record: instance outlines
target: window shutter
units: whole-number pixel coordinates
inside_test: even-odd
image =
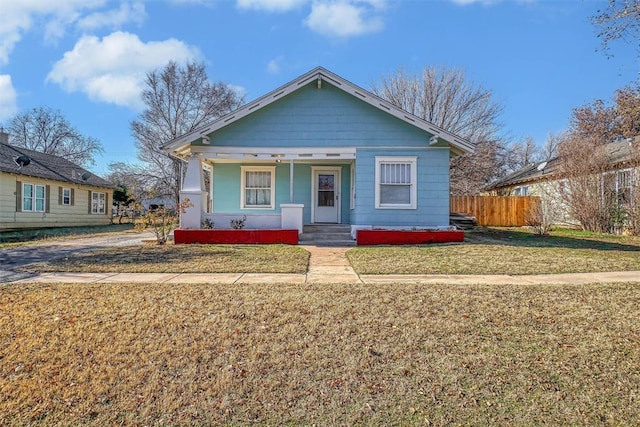
[[[92,212],[92,191],[90,190],[88,190],[88,214],[91,214]]]
[[[58,205],[62,205],[63,201],[62,199],[63,197],[63,187],[58,186]]]
[[[16,212],[22,212],[22,182],[17,180],[16,185]]]
[[[48,213],[50,212],[50,185],[46,185],[45,188],[45,212]]]
[[[71,187],[70,201],[70,205],[73,206],[75,202],[74,191],[73,187],[72,189]]]
[[[109,216],[109,194],[107,191],[105,194],[105,215]]]

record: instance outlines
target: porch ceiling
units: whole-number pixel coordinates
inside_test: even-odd
[[[338,160],[342,161],[355,159],[356,153],[355,148],[333,147],[296,148],[270,147],[226,147],[210,146],[206,147],[198,146],[192,146],[190,150],[192,154],[200,154],[205,159],[211,161],[244,161],[248,162],[255,161],[287,161],[291,160],[298,161],[333,161]]]

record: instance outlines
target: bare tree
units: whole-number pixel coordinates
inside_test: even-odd
[[[509,168],[514,171],[526,166],[539,160],[540,158],[540,149],[536,144],[532,137],[528,136],[521,141],[513,144],[512,145],[509,150]]]
[[[640,37],[640,0],[609,0],[607,9],[598,10],[597,14],[592,18],[592,22],[600,28],[598,35],[602,42],[605,51],[609,53],[610,44],[615,41],[621,39],[631,42],[637,42]]]
[[[615,183],[611,183],[609,177],[616,178],[607,174],[610,165],[605,144],[597,137],[586,138],[575,134],[568,134],[560,147],[561,169],[564,185],[561,195],[569,207],[570,215],[578,221],[585,230],[604,233],[612,231],[614,220],[613,216],[617,202],[615,196]]]
[[[455,194],[473,194],[479,192],[482,187],[503,173],[506,166],[506,148],[498,133],[502,127],[498,120],[503,107],[493,99],[492,92],[474,84],[467,79],[464,72],[458,68],[449,69],[442,67],[425,67],[420,76],[411,74],[401,69],[394,74],[382,78],[380,82],[372,86],[372,90],[375,94],[410,113],[426,120],[450,132],[460,135],[476,145],[476,152],[470,155],[460,156],[451,161],[451,191]]]
[[[17,115],[10,121],[8,130],[11,136],[11,144],[16,146],[62,157],[72,162],[84,167],[94,164],[94,156],[104,150],[97,139],[80,134],[59,111],[48,107],[38,107]]]
[[[640,86],[627,86],[617,90],[614,96],[615,106],[617,117],[617,130],[620,136],[627,138],[631,138],[640,135]]]
[[[609,142],[613,140],[619,135],[618,118],[618,114],[615,107],[607,104],[602,100],[596,100],[591,103],[573,109],[570,121],[570,132],[577,137],[598,139],[603,143]]]
[[[181,172],[181,161],[170,158],[160,149],[163,144],[239,107],[243,101],[243,97],[227,85],[219,82],[213,83],[209,81],[204,65],[200,63],[189,63],[182,67],[172,60],[161,70],[148,73],[145,80],[146,88],[141,95],[146,107],[139,118],[131,123],[131,127],[138,151],[138,158],[143,162],[144,168],[139,172],[144,172],[147,184],[151,184],[159,194],[173,197],[177,204],[179,199]]]
[[[540,161],[547,161],[553,159],[559,155],[559,147],[561,143],[565,137],[564,133],[551,133],[547,136],[547,140],[540,150],[539,157]]]

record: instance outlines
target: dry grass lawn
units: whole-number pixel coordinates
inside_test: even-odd
[[[602,235],[566,230],[559,230],[546,237],[535,236],[526,230],[518,229],[485,229],[478,231],[465,233],[465,242],[460,244],[428,245],[422,246],[360,247],[350,250],[347,255],[355,271],[362,274],[542,274],[640,270],[640,237]]]
[[[556,286],[277,285],[224,285],[104,284],[0,286],[0,425],[311,425],[640,425],[640,286],[635,284]]]
[[[30,272],[105,272],[128,273],[243,273],[306,273],[310,256],[309,252],[300,247],[287,245],[168,245],[145,244],[132,246],[116,247],[79,254],[68,258],[28,265],[18,270]]]

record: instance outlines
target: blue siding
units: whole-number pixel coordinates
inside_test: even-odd
[[[381,226],[410,226],[427,227],[446,226],[449,222],[449,151],[445,149],[426,149],[417,150],[403,150],[357,149],[356,171],[355,206],[351,219],[351,224]],[[417,156],[417,209],[375,209],[375,156]]]
[[[320,90],[311,84],[256,112],[215,132],[212,136],[213,144],[220,146],[293,147],[362,147],[375,146],[386,147],[393,146],[424,147],[431,135],[400,120],[328,84],[324,84]]]

